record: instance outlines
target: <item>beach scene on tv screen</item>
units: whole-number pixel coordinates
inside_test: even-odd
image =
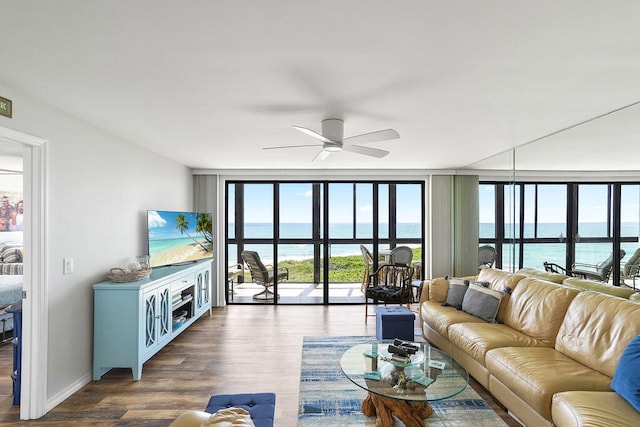
[[[212,226],[211,215],[206,213],[172,212],[166,211],[148,211],[148,232],[150,263],[152,267],[193,261],[213,257],[212,232]]]

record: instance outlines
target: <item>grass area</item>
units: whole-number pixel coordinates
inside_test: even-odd
[[[355,283],[361,282],[363,273],[363,258],[359,255],[351,255],[349,256],[343,256],[331,257],[329,265],[329,282]],[[289,269],[289,282],[313,283],[313,259],[307,259],[305,260],[291,260],[281,261],[278,267],[285,267]],[[421,249],[417,248],[413,250],[414,256],[414,261],[420,260],[422,255]],[[251,277],[248,271],[245,271],[245,282],[251,282]]]

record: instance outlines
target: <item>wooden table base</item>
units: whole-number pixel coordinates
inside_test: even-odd
[[[362,404],[362,412],[367,416],[377,416],[376,427],[392,427],[395,423],[393,416],[394,415],[405,424],[406,427],[425,427],[425,419],[432,415],[433,410],[427,402],[419,402],[399,400],[380,396],[370,392]]]

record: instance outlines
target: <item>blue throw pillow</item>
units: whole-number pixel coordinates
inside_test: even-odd
[[[456,278],[446,276],[444,278],[449,280],[449,286],[446,301],[440,305],[445,306],[450,306],[454,307],[459,310],[462,309],[462,304],[465,294],[469,287],[469,281],[464,279]]]
[[[487,288],[483,286],[472,283],[465,294],[462,303],[462,310],[467,313],[480,318],[488,322],[495,323],[496,321],[496,317],[502,297],[502,293],[492,289]]]
[[[629,342],[619,361],[611,384],[611,388],[628,402],[638,411],[640,411],[640,334]]]

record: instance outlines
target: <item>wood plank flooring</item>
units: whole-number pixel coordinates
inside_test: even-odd
[[[368,324],[364,324],[364,307],[358,305],[336,306],[282,306],[236,305],[213,309],[213,316],[204,316],[162,350],[144,365],[142,379],[134,382],[130,369],[113,369],[99,381],[90,383],[38,420],[19,422],[19,408],[12,406],[11,382],[8,378],[11,364],[11,345],[0,346],[0,425],[91,426],[166,426],[185,409],[203,409],[212,394],[270,391],[277,393],[275,425],[285,427],[297,425],[298,399],[302,342],[304,336],[375,335],[375,318],[369,318]],[[510,426],[518,426],[476,382],[472,384]]]

